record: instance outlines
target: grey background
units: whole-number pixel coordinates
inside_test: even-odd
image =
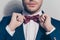
[[[22,11],[20,9],[24,8],[22,6],[22,1],[20,0],[0,0],[0,19],[1,21],[4,16],[11,15],[13,11],[16,11],[15,9],[16,7],[18,11]],[[44,10],[46,14],[47,14],[52,17],[58,20],[60,20],[60,7],[59,3],[60,5],[60,0],[43,0],[43,6],[42,4],[41,10]],[[14,9],[15,10],[13,10],[13,9]]]

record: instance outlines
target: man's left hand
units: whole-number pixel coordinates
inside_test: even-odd
[[[40,25],[48,32],[50,32],[54,27],[51,23],[51,16],[50,18],[47,14],[43,14],[39,17]]]

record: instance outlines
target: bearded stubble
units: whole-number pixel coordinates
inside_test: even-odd
[[[35,9],[37,10],[33,10],[33,11],[28,8],[24,2],[23,0],[23,6],[25,11],[30,14],[33,14],[40,10],[40,9],[42,5],[42,3],[38,6],[39,7]]]

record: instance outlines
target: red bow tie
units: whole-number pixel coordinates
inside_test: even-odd
[[[36,22],[40,21],[39,20],[39,15],[34,15],[36,16],[25,16],[26,19],[24,21],[25,24],[29,22],[31,20],[35,21]]]

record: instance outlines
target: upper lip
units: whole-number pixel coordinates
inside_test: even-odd
[[[36,5],[36,3],[28,3],[28,5]]]

